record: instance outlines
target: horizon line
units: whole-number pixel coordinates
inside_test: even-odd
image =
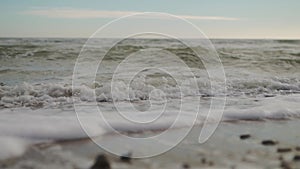
[[[37,37],[31,36],[14,36],[16,37],[10,36],[0,36],[0,39],[23,39],[21,38],[28,39],[89,39],[92,37],[63,37],[57,36],[58,37],[51,36],[53,37],[43,36],[35,36]],[[212,40],[300,40],[300,38],[252,38],[234,37],[230,38],[220,37],[211,37],[213,38],[208,38],[206,39]],[[171,38],[154,38],[148,37],[142,38],[136,37],[138,38],[126,38],[129,39],[173,39]],[[178,39],[188,39],[195,40],[200,39],[204,39],[206,38],[197,38],[184,37]],[[95,38],[98,39],[120,39],[122,38],[114,37],[106,37],[102,38]]]

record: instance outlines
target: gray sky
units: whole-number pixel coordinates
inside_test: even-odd
[[[88,1],[80,0],[67,0],[51,1],[29,0],[20,1],[16,0],[2,0],[0,3],[0,20],[1,24],[0,31],[0,37],[90,37],[98,28],[111,21],[122,16],[138,12],[163,12],[173,14],[190,21],[198,27],[210,38],[253,38],[266,39],[270,38],[275,39],[300,39],[300,0],[288,0],[284,1],[280,0],[228,0],[224,1],[216,0],[150,0],[92,0]],[[142,19],[145,21],[150,18],[139,18],[135,22],[129,23],[134,25]],[[182,30],[184,36],[189,37],[187,30]],[[117,35],[108,33],[106,37],[113,37]],[[181,29],[181,27],[174,25],[174,29]],[[155,18],[159,20],[163,23],[165,19]],[[158,24],[157,27],[164,25]]]

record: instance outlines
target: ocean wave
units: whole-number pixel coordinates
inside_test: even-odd
[[[275,40],[276,42],[283,43],[296,44],[300,44],[300,40]]]
[[[74,86],[74,88],[68,84],[40,84],[34,85],[27,83],[14,86],[8,86],[4,84],[0,87],[0,107],[18,107],[23,106],[37,108],[46,107],[51,105],[70,104],[74,101],[87,102],[91,102],[95,101],[100,102],[138,101],[154,99],[154,100],[167,99],[179,99],[183,97],[193,96],[194,97],[211,97],[223,95],[232,96],[265,97],[280,95],[296,94],[300,92],[300,80],[296,78],[276,78],[268,79],[264,78],[258,79],[227,79],[227,92],[217,90],[223,87],[216,84],[215,88],[211,88],[210,83],[210,79],[204,77],[196,79],[198,89],[187,80],[180,84],[175,84],[172,81],[163,83],[159,75],[156,76],[146,82],[144,81],[136,80],[131,83],[127,92],[127,86],[124,82],[120,81],[115,82],[113,86],[108,82],[104,83],[96,82],[92,84],[84,84],[80,86]],[[164,96],[158,93],[152,92],[159,90],[163,92]]]

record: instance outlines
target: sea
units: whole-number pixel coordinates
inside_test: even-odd
[[[209,40],[212,51],[207,52],[198,39],[188,39],[189,45],[184,44],[178,40],[162,39],[125,39],[114,45],[115,39],[98,39],[90,43],[87,39],[73,38],[0,38],[0,160],[20,155],[25,152],[28,146],[60,140],[68,140],[103,136],[108,133],[137,133],[153,131],[164,131],[173,127],[189,127],[207,122],[211,123],[249,121],[290,120],[300,118],[300,40],[260,40],[238,39],[215,39]],[[217,57],[218,64],[206,66],[212,56]],[[218,74],[221,69],[221,76],[213,76],[214,72]],[[214,99],[220,100],[214,103]]]

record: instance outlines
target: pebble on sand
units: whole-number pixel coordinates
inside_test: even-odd
[[[130,152],[124,155],[120,156],[120,159],[122,162],[131,163],[131,159],[132,153]]]
[[[282,169],[292,169],[289,163],[285,161],[281,161],[280,166]]]
[[[293,161],[298,162],[300,162],[300,155],[295,155],[293,159]]]
[[[272,146],[278,144],[278,142],[277,141],[269,140],[264,140],[260,143],[263,145],[268,146]]]
[[[243,140],[250,138],[252,136],[249,134],[242,134],[244,135],[240,135],[240,139]]]
[[[210,161],[208,162],[208,166],[214,166],[214,162]]]
[[[291,152],[293,150],[290,148],[278,148],[277,151],[278,153],[282,153]]]
[[[202,164],[206,164],[206,158],[205,157],[201,159]]]
[[[190,167],[191,166],[187,163],[183,163],[182,166],[183,169],[189,169]]]
[[[90,169],[111,169],[110,164],[108,160],[105,155],[101,154],[99,155],[98,155],[96,159],[94,164],[93,165]]]

